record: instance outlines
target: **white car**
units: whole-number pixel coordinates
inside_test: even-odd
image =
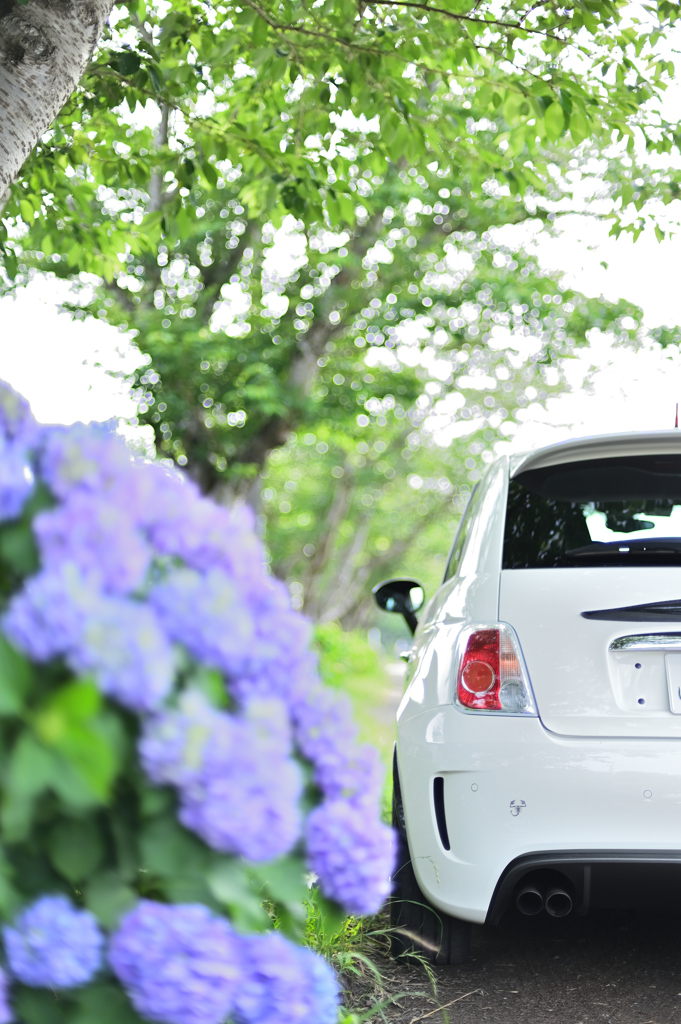
[[[452,548],[442,584],[415,624],[422,593],[416,580],[391,580],[374,591],[380,607],[403,613],[416,633],[409,658],[406,689],[399,709],[394,769],[394,817],[402,842],[391,907],[396,953],[418,952],[437,963],[457,963],[468,955],[471,923],[496,923],[513,906],[524,914],[583,914],[593,907],[678,907],[681,897],[681,430],[667,432],[610,435],[571,441],[494,462],[472,494]]]

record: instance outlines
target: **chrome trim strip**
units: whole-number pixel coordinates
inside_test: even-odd
[[[657,633],[625,636],[617,638],[609,646],[609,650],[614,651],[629,650],[633,651],[654,650],[666,650],[681,651],[681,633]]]

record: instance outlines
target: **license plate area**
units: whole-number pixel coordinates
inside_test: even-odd
[[[681,687],[681,655],[666,655],[661,651],[614,651],[610,650],[612,680],[615,699],[620,710],[642,716],[670,712],[670,695],[665,658],[670,657],[678,660],[678,667],[673,670],[679,674],[679,687]],[[677,705],[681,714],[681,696]]]
[[[672,713],[681,715],[681,653],[667,654],[665,657],[665,662],[669,699],[670,709]]]

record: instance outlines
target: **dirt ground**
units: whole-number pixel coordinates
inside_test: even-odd
[[[433,968],[436,998],[423,967],[408,968],[383,959],[378,961],[388,993],[409,993],[383,1011],[388,1024],[528,1024],[595,1024],[606,1021],[618,1024],[681,1024],[681,919],[677,917],[649,916],[625,912],[594,912],[588,916],[560,920],[510,917],[498,928],[475,928],[471,960],[462,966]]]

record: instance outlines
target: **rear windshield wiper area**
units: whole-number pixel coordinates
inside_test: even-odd
[[[609,542],[595,542],[585,546],[571,549],[564,552],[564,558],[572,565],[615,565],[619,566],[636,565],[681,565],[681,538],[660,538],[658,539],[643,539],[621,540]]]
[[[585,611],[580,614],[584,619],[607,621],[663,622],[681,622],[681,600],[672,600],[615,608]]]

